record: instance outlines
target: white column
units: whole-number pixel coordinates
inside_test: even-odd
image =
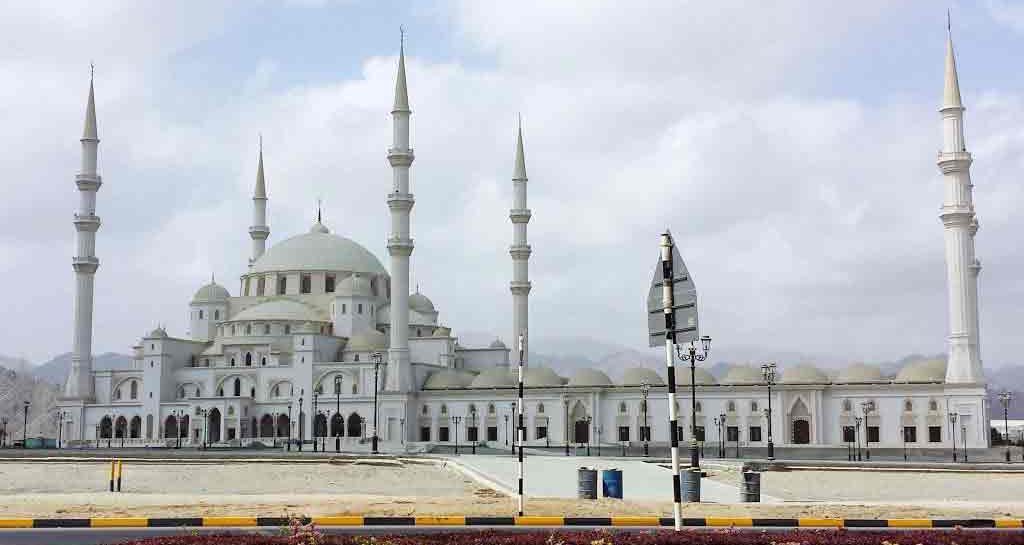
[[[527,363],[529,350],[528,319],[528,299],[531,288],[531,284],[529,280],[528,265],[531,249],[527,237],[527,227],[531,217],[531,212],[527,206],[527,180],[521,123],[517,135],[513,180],[514,200],[510,215],[510,219],[513,225],[513,242],[510,247],[513,269],[513,278],[509,285],[513,300],[512,349],[513,365],[518,363],[519,355],[518,336],[523,335],[524,367]]]

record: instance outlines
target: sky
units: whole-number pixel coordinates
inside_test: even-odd
[[[645,301],[662,229],[671,228],[699,292],[702,332],[713,336],[716,355],[798,352],[833,361],[880,361],[945,351],[947,316],[938,147],[947,11],[933,2],[745,2],[375,1],[129,2],[94,0],[86,2],[14,3],[0,8],[0,271],[0,353],[41,361],[70,349],[72,337],[75,184],[90,62],[94,63],[103,186],[99,194],[94,352],[125,351],[158,323],[184,336],[190,296],[213,275],[235,295],[250,252],[248,233],[258,140],[263,136],[272,244],[309,229],[322,198],[326,225],[365,246],[387,263],[390,115],[401,24],[405,29],[415,162],[410,176],[414,193],[412,279],[457,332],[510,337],[511,178],[517,113],[522,113],[531,210],[531,336],[587,338],[643,350],[646,344]],[[1023,361],[1024,341],[1018,330],[1024,298],[1024,218],[1017,212],[1024,204],[1024,74],[1017,68],[1024,43],[1024,5],[993,0],[950,3],[978,212],[982,357],[989,368]]]

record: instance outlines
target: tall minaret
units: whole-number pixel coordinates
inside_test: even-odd
[[[393,186],[387,200],[391,215],[391,231],[387,244],[390,260],[391,283],[390,288],[390,343],[386,373],[386,389],[396,391],[408,391],[411,387],[411,370],[409,348],[408,310],[410,257],[414,246],[410,233],[410,213],[414,203],[414,197],[409,191],[409,170],[415,156],[410,145],[410,119],[411,111],[409,107],[404,54],[404,35],[403,31],[392,114],[393,118],[393,142],[388,151],[388,158],[393,170]]]
[[[982,267],[975,256],[974,238],[978,228],[972,197],[972,184],[970,175],[971,155],[966,148],[963,124],[964,107],[961,100],[954,50],[950,34],[948,34],[945,63],[945,76],[943,100],[940,110],[942,119],[943,144],[937,163],[944,177],[945,195],[940,217],[944,225],[950,324],[949,353],[946,383],[980,383],[984,381],[979,342],[977,278]]]
[[[95,235],[100,225],[100,219],[95,213],[97,192],[103,182],[97,172],[98,138],[94,96],[93,79],[91,74],[83,135],[81,139],[82,159],[80,171],[75,180],[80,196],[79,208],[74,217],[73,223],[76,229],[76,254],[73,260],[76,282],[74,317],[74,336],[71,368],[65,387],[64,397],[87,400],[93,398],[92,363],[92,332],[94,276],[100,262],[95,256]]]
[[[519,334],[523,336],[523,360],[525,365],[529,353],[528,346],[528,298],[531,288],[528,271],[528,263],[531,252],[531,248],[527,241],[527,227],[531,217],[531,212],[527,207],[527,180],[521,123],[520,119],[517,135],[514,170],[512,179],[514,193],[513,206],[510,212],[510,218],[513,225],[513,242],[510,248],[513,267],[513,278],[510,284],[513,302],[512,361],[519,362],[519,347],[518,342]]]
[[[252,256],[250,260],[250,266],[264,254],[267,240],[270,230],[266,220],[267,203],[262,150],[262,137],[260,137],[257,173],[253,199],[253,205],[252,224],[249,228],[249,233],[252,240]]]

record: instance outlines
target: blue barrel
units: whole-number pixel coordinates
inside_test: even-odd
[[[583,499],[597,499],[597,470],[581,466],[578,470],[578,498]]]
[[[602,469],[602,492],[604,497],[622,499],[623,497],[623,488],[622,471],[618,469]]]

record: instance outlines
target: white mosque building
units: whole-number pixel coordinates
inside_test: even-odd
[[[393,110],[393,140],[387,152],[394,179],[385,199],[392,219],[387,241],[389,267],[358,243],[333,232],[318,220],[309,230],[265,247],[270,234],[262,148],[253,198],[251,258],[236,295],[214,281],[198,289],[189,304],[190,335],[177,338],[158,326],[135,345],[133,366],[128,370],[93,371],[91,357],[93,280],[100,262],[95,255],[96,195],[103,181],[97,172],[98,135],[92,81],[89,89],[80,172],[75,179],[82,200],[73,221],[77,231],[75,322],[73,364],[58,406],[69,414],[64,431],[70,445],[117,444],[167,446],[179,441],[186,445],[283,445],[288,439],[328,436],[350,450],[365,449],[375,429],[385,451],[477,440],[499,448],[510,442],[519,353],[497,340],[487,347],[465,348],[440,320],[437,306],[418,290],[410,295],[409,272],[414,246],[409,223],[414,197],[410,190],[410,116],[403,47],[399,59]],[[721,378],[697,368],[695,421],[690,413],[690,371],[679,372],[680,433],[683,442],[692,438],[694,423],[698,439],[754,447],[766,446],[770,422],[776,446],[845,446],[855,439],[879,447],[948,448],[953,444],[984,448],[988,443],[986,388],[979,352],[977,281],[980,265],[973,252],[977,224],[971,198],[970,155],[964,144],[963,111],[951,38],[947,43],[944,93],[941,108],[943,145],[937,160],[946,184],[940,216],[945,230],[950,327],[948,360],[910,362],[894,376],[884,376],[878,366],[857,363],[832,375],[810,365],[783,365],[770,393],[758,365],[733,367]],[[665,369],[634,367],[621,370],[618,381],[595,369],[578,369],[569,378],[527,361],[525,380],[526,438],[530,445],[598,444],[667,444],[669,437]],[[511,346],[520,333],[528,338],[529,257],[526,167],[520,127],[513,166]]]

